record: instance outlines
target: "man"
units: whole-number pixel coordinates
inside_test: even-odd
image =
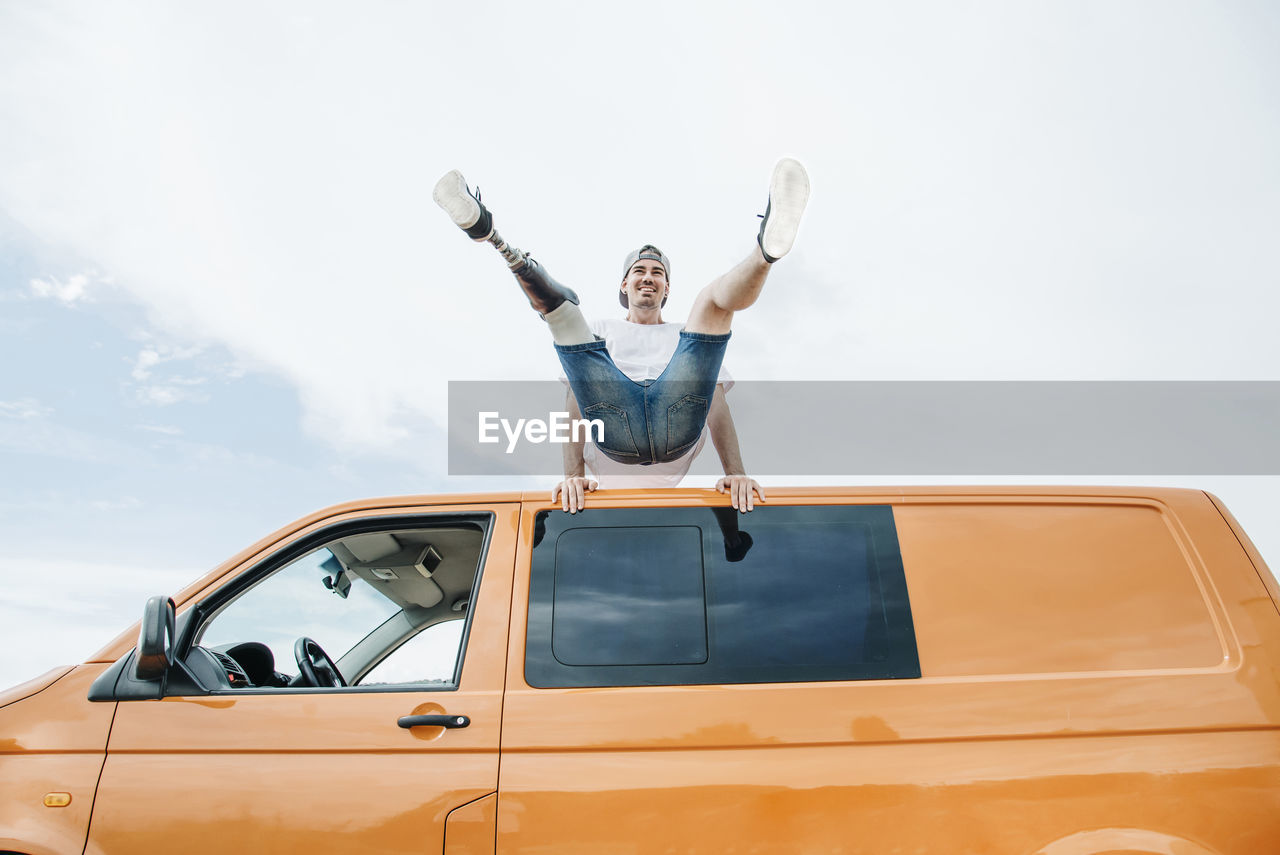
[[[607,478],[636,467],[665,486],[675,486],[687,471],[709,432],[726,472],[716,485],[740,512],[751,511],[756,494],[764,502],[763,489],[745,474],[732,421],[724,395],[730,380],[720,371],[734,313],[754,304],[774,263],[791,249],[809,193],[808,177],[800,162],[785,157],[774,168],[768,203],[754,247],[743,261],[699,291],[684,327],[662,322],[661,309],[669,296],[671,265],[667,256],[650,244],[628,256],[618,298],[628,310],[627,320],[587,324],[575,293],[555,280],[527,254],[509,245],[493,228],[493,217],[457,170],[444,175],[436,185],[432,197],[473,240],[491,243],[502,254],[535,310],[546,320],[571,388],[567,406],[572,418],[600,419],[604,424],[604,438],[588,447],[566,446],[565,477],[551,495],[573,514],[585,506],[585,494],[596,489],[598,482],[586,477],[583,463],[590,462],[595,473]]]

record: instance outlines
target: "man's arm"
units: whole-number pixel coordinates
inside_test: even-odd
[[[754,505],[753,490],[762,502],[766,500],[764,492],[758,483],[745,474],[737,434],[722,385],[717,385],[708,413],[707,422],[713,443],[720,458],[725,476],[718,481],[716,487],[717,491],[729,494],[733,507],[741,512],[750,512]]]
[[[574,514],[583,509],[585,504],[585,494],[595,490],[599,484],[585,476],[584,444],[585,438],[563,443],[563,457],[565,478],[553,488],[551,499],[554,503],[559,498],[563,510]],[[571,423],[581,418],[581,412],[571,389],[567,391],[565,408],[568,410]]]

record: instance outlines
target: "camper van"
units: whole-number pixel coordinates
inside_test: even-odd
[[[1280,850],[1280,588],[1240,527],[1215,496],[1193,490],[1074,487],[770,489],[768,502],[740,515],[714,490],[598,491],[579,514],[564,513],[541,492],[408,497],[354,502],[315,513],[261,540],[181,591],[140,602],[141,621],[87,659],[0,694],[0,851],[36,855],[143,853],[443,853],[465,855],[736,853],[1018,855],[1266,855]]]

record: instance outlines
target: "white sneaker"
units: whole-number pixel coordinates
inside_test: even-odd
[[[807,172],[797,160],[783,157],[776,165],[772,176],[768,204],[758,236],[758,242],[767,262],[773,263],[791,250],[795,240],[801,218],[810,194],[810,186]]]
[[[467,235],[478,241],[484,241],[493,231],[492,216],[480,201],[479,195],[471,193],[461,173],[454,169],[442,177],[437,183],[433,191],[432,198]]]

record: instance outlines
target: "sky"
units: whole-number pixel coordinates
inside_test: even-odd
[[[579,291],[588,317],[620,314],[614,294],[623,257],[642,242],[657,243],[673,261],[668,319],[683,318],[697,289],[751,249],[773,162],[787,154],[805,162],[814,190],[795,251],[780,263],[758,305],[737,318],[727,363],[740,380],[1279,380],[1280,250],[1280,11],[1267,2],[797,3],[361,3],[9,3],[0,5],[0,543],[0,686],[85,657],[136,618],[147,595],[171,592],[260,537],[324,505],[367,496],[552,486],[555,479],[450,478],[444,448],[447,380],[545,379],[559,372],[547,335],[492,252],[465,239],[429,199],[436,178],[456,167],[481,188],[503,234]],[[1049,472],[1028,480],[978,474],[946,482],[1133,483],[1207,488],[1221,497],[1272,562],[1280,561],[1280,477],[1149,476],[1118,472],[1065,480]],[[834,473],[828,483],[873,483],[855,472]]]

